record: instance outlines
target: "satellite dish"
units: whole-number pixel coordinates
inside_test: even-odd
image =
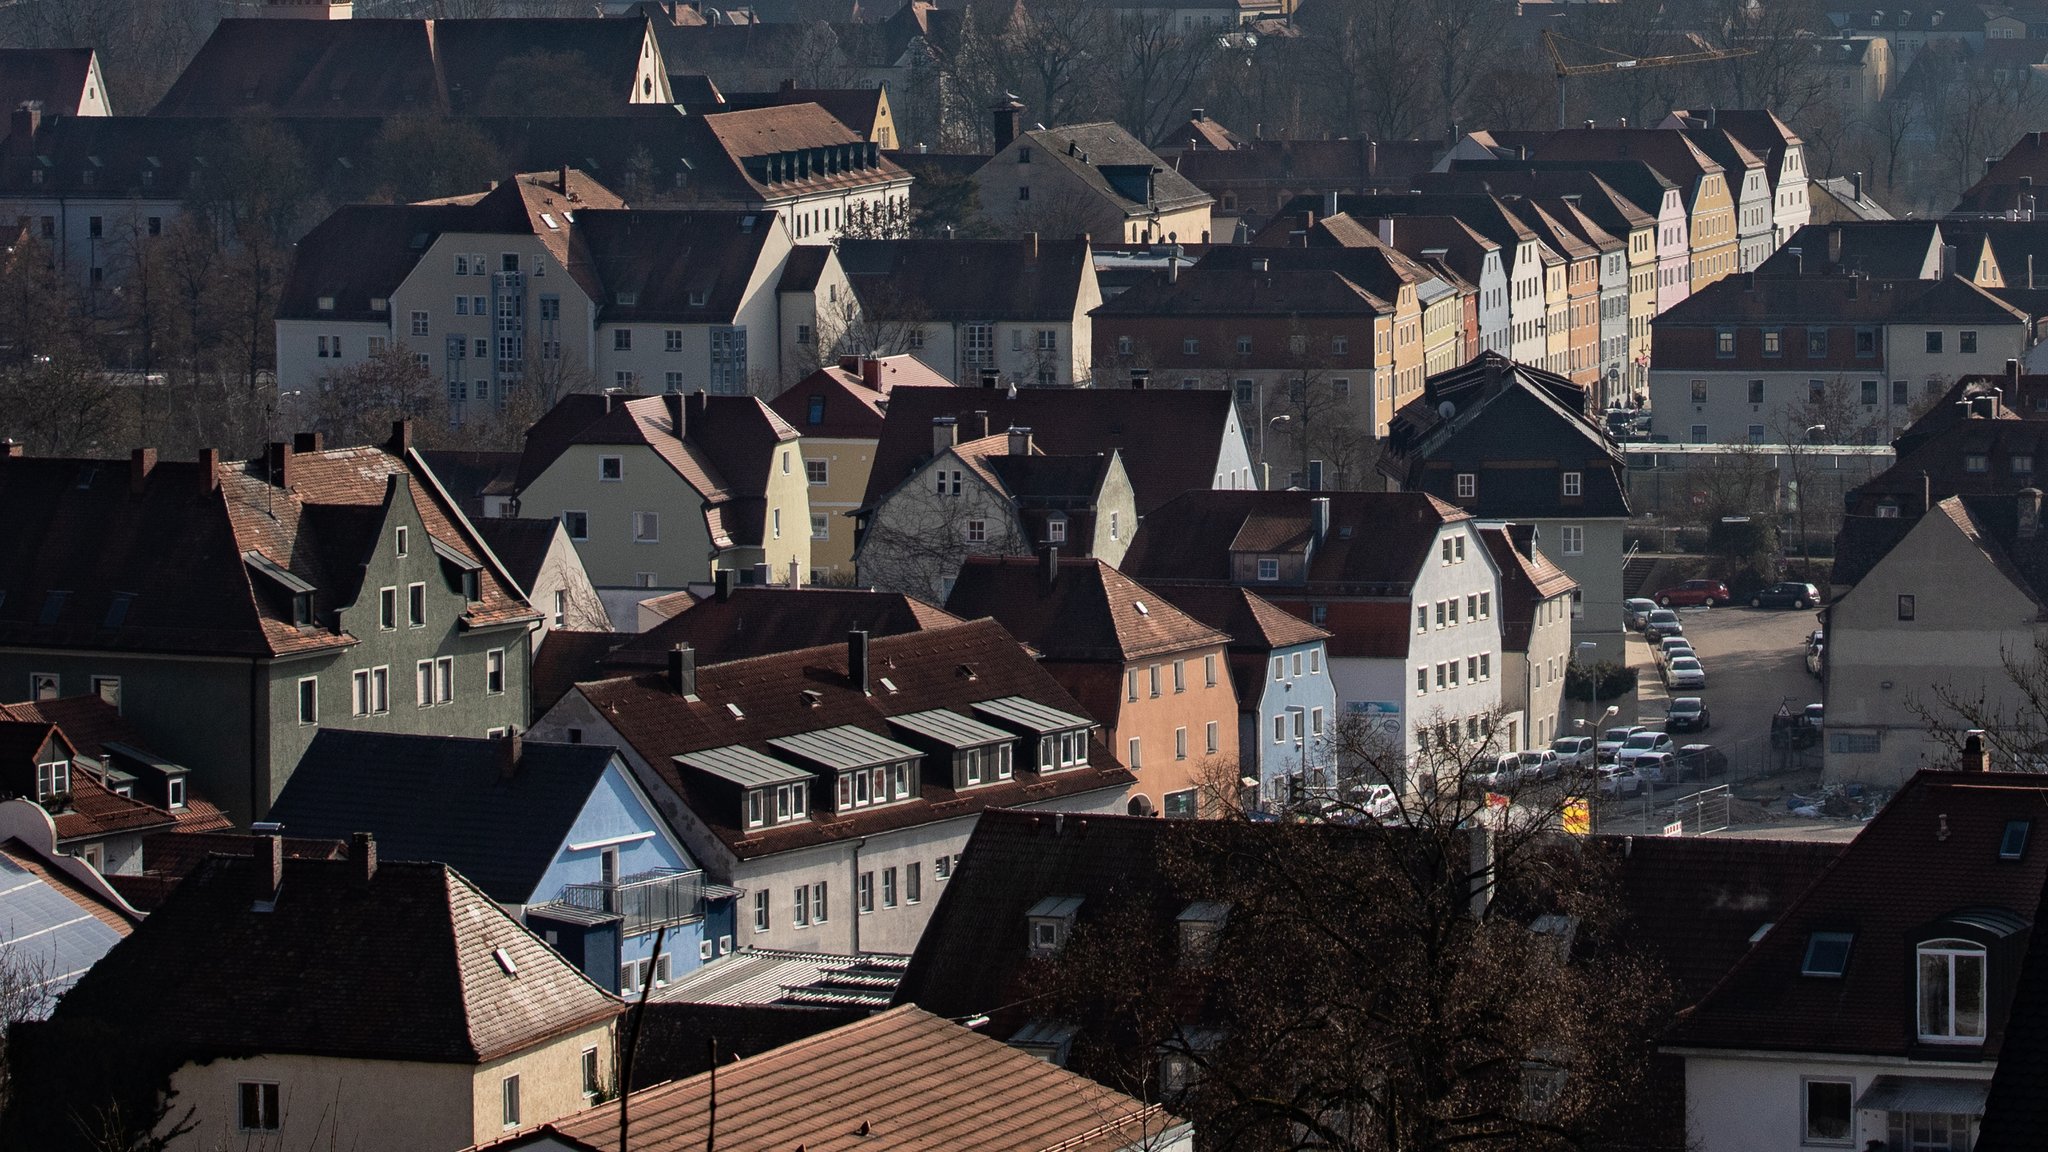
[[[1447,420],[1454,416],[1456,411],[1456,407],[1451,401],[1445,400],[1438,405],[1438,410],[1440,417]]]

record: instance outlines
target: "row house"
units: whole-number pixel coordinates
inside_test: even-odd
[[[1229,239],[1230,220],[1237,219],[1247,233],[1256,233],[1276,216],[1295,210],[1290,204],[1301,196],[1316,199],[1368,190],[1405,190],[1415,186],[1414,178],[1434,161],[1440,142],[1415,140],[1373,140],[1354,137],[1330,140],[1257,138],[1223,150],[1211,147],[1184,150],[1171,158],[1176,171],[1216,199],[1219,241]]]
[[[1492,739],[1520,748],[1525,716],[1502,711],[1500,574],[1470,514],[1427,493],[1188,492],[1148,515],[1122,567],[1133,579],[1249,588],[1282,609],[1328,631],[1329,669],[1341,706],[1411,759],[1426,746]]]
[[[316,737],[272,809],[271,818],[300,836],[344,840],[367,831],[392,859],[436,860],[456,870],[603,989],[624,996],[669,983],[734,949],[732,891],[710,885],[614,749],[526,740],[516,730],[499,739],[328,730]]]
[[[900,483],[860,510],[856,570],[859,584],[942,602],[950,595],[963,564],[975,556],[1028,556],[1048,548],[1115,564],[1122,559],[1139,522],[1131,479],[1119,455],[1052,455],[1034,445],[1032,429],[1016,427],[972,440],[958,440],[958,424],[952,417],[936,417],[932,425],[932,456]]]
[[[1619,253],[1620,243],[1571,211],[1568,202],[1510,201],[1509,206],[1562,262],[1562,312],[1552,303],[1547,315],[1550,355],[1540,367],[1584,385],[1596,382],[1602,374],[1600,338],[1603,275],[1607,250]],[[1557,276],[1560,271],[1547,266],[1546,277]]]
[[[1481,536],[1501,574],[1499,603],[1502,643],[1502,708],[1505,713],[1525,715],[1519,749],[1545,749],[1566,730],[1564,686],[1570,664],[1578,657],[1576,630],[1579,622],[1574,610],[1582,604],[1576,582],[1537,546],[1538,526],[1518,523],[1480,529]]]
[[[1747,168],[1732,172],[1681,133],[1651,129],[1592,129],[1563,130],[1547,137],[1534,152],[1544,160],[1641,160],[1679,187],[1686,210],[1687,284],[1691,293],[1741,269],[1741,231],[1738,207]],[[1755,201],[1761,189],[1751,189],[1747,194]]]
[[[1106,121],[1018,131],[1023,105],[1008,99],[994,108],[995,153],[974,175],[981,214],[1007,233],[1041,232],[1113,237],[1120,243],[1210,243],[1214,197],[1194,185],[1116,122]]]
[[[1781,246],[1812,218],[1808,195],[1809,170],[1805,162],[1804,142],[1782,119],[1767,109],[1709,109],[1701,110],[1674,110],[1658,127],[1719,130],[1762,160],[1771,195],[1771,218],[1776,234],[1774,246]]]
[[[516,498],[522,516],[559,519],[613,619],[632,619],[632,605],[655,589],[673,590],[710,580],[718,570],[733,570],[745,581],[800,579],[810,570],[810,490],[799,434],[755,396],[699,393],[637,397],[580,393],[565,397],[528,430],[516,477]]]
[[[775,216],[764,213],[626,209],[615,195],[574,168],[508,179],[485,195],[419,205],[355,205],[340,209],[301,240],[279,304],[276,336],[280,386],[301,388],[388,351],[402,351],[445,381],[455,420],[470,409],[500,406],[521,383],[557,391],[589,379],[626,391],[771,392],[782,378],[785,360],[810,352],[813,335],[795,323],[785,332],[784,315],[830,313],[817,299],[844,291],[828,257],[811,276],[784,289],[793,245]],[[798,307],[784,301],[789,292],[808,298]]]
[[[699,668],[690,649],[674,649],[665,672],[578,684],[533,728],[533,737],[615,746],[708,877],[741,891],[737,945],[839,954],[912,951],[981,812],[995,807],[1051,812],[1121,813],[1134,777],[1108,752],[1097,723],[1000,624],[985,620],[876,639],[855,631],[844,643]]]
[[[1053,241],[1032,233],[1013,240],[853,239],[840,241],[836,252],[857,300],[860,321],[851,335],[854,353],[877,356],[908,353],[938,374],[961,385],[984,383],[989,378],[1016,387],[1063,388],[1085,385],[1092,379],[1092,310],[1103,301],[1087,236]]]
[[[714,148],[701,159],[728,164],[730,172],[701,176],[703,186],[692,188],[689,182],[697,167],[687,157],[674,175],[678,192],[774,213],[792,243],[829,245],[846,235],[900,234],[908,228],[911,175],[880,152],[881,147],[813,102],[707,114],[700,120]],[[737,174],[737,185],[726,188],[718,181]]]
[[[1561,377],[1487,354],[1455,372],[1431,378],[1423,394],[1397,416],[1379,469],[1400,490],[1426,493],[1486,521],[1531,528],[1547,562],[1561,569],[1572,581],[1568,616],[1577,641],[1598,645],[1597,660],[1625,660],[1622,614],[1625,532],[1630,513],[1623,456],[1594,417],[1588,391]]]
[[[90,692],[113,700],[153,750],[191,769],[192,782],[239,823],[260,819],[321,726],[482,736],[524,722],[527,714],[528,635],[539,616],[411,445],[410,424],[400,424],[384,445],[329,449],[314,432],[274,445],[255,460],[224,461],[210,449],[191,462],[159,461],[153,449],[137,449],[128,461],[0,455],[0,528],[21,546],[0,553],[0,680],[31,700]]]
[[[1511,346],[1510,287],[1502,246],[1453,216],[1400,216],[1398,226],[1387,222],[1394,218],[1365,218],[1356,223],[1374,235],[1384,235],[1400,253],[1438,272],[1449,283],[1460,283],[1466,316],[1458,356],[1465,358],[1487,350],[1507,354]],[[1325,230],[1310,230],[1309,245],[1321,243]]]
[[[1216,814],[1217,793],[1242,776],[1235,732],[1239,703],[1227,663],[1228,635],[1197,620],[1100,559],[1061,559],[1055,546],[1036,556],[971,558],[946,599],[947,610],[965,619],[991,618],[1042,657],[1045,668],[1103,727],[1106,743],[1136,778],[1126,803],[1129,815],[1185,818]],[[1320,746],[1335,715],[1317,710],[1308,740]]]
[[[1959,276],[1940,280],[1874,280],[1852,275],[1833,277],[1781,277],[1751,273],[1713,285],[1656,319],[1650,396],[1661,425],[1673,438],[1693,443],[1759,443],[1782,438],[1818,406],[1834,421],[1855,420],[1855,426],[1827,429],[1830,440],[1880,442],[1905,425],[1913,413],[1963,375],[1997,371],[2007,360],[2021,359],[2033,344],[2028,316]]]
[[[1735,199],[1738,246],[1736,271],[1749,271],[1756,268],[1775,251],[1782,238],[1777,229],[1777,217],[1773,185],[1763,158],[1743,145],[1729,133],[1715,128],[1684,127],[1675,130],[1723,168]]]

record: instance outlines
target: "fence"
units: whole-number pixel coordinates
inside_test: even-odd
[[[1595,807],[1595,831],[1602,834],[1621,834],[1695,836],[1726,829],[1730,823],[1730,790],[1726,784],[1675,797],[1669,792],[1616,800],[1603,798]]]

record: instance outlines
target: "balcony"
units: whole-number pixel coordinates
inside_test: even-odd
[[[704,918],[706,891],[701,871],[659,870],[625,877],[613,883],[565,884],[559,902],[587,912],[613,914],[621,916],[623,935],[630,937]]]

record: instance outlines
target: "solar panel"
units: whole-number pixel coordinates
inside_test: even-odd
[[[120,934],[79,903],[6,857],[0,854],[0,945],[15,951],[34,979],[53,994],[67,989],[121,939]]]

